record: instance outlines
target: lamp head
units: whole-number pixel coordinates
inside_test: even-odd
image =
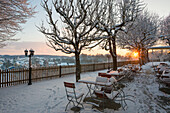
[[[28,50],[27,49],[23,52],[25,52],[25,56],[29,55],[28,54]]]
[[[35,55],[34,54],[34,50],[32,49],[29,50],[31,56]]]

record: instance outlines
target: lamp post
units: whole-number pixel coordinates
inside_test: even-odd
[[[29,80],[28,85],[32,85],[31,78],[31,70],[32,72],[31,63],[31,58],[34,54],[34,50],[32,49],[29,50],[29,52],[31,54],[28,55],[28,50],[26,48],[25,52],[24,50],[26,58],[28,56],[29,58]]]

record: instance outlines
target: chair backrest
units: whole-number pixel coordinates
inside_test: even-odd
[[[110,76],[106,73],[98,73],[98,76],[110,78],[112,76]]]
[[[74,97],[76,97],[75,90],[75,84],[74,83],[64,82],[65,89],[67,97],[67,98],[71,97],[68,95],[72,94],[70,95],[74,95]]]
[[[75,84],[74,83],[64,82],[64,86],[68,88],[75,88]]]

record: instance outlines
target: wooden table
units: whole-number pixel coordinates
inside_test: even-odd
[[[92,90],[94,91],[95,88],[92,88],[92,84],[93,85],[105,86],[108,87],[112,85],[112,83],[110,82],[105,83],[101,82],[96,82],[96,77],[88,77],[84,78],[78,81],[79,83],[83,83],[87,85],[88,91],[88,92],[85,97],[86,97],[89,93],[92,98],[92,93],[93,95]]]
[[[108,73],[99,73],[99,76],[104,77],[110,78],[113,77],[119,78],[125,75],[123,75],[123,74],[117,71],[111,71]]]

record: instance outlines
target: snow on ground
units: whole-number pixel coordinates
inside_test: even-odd
[[[68,101],[67,100],[63,83],[64,81],[75,82],[75,76],[73,75],[69,75],[61,78],[50,80],[38,82],[33,82],[33,84],[29,86],[26,84],[5,88],[1,88],[0,91],[0,113],[64,113],[65,111],[65,107]],[[107,108],[103,111],[110,113],[150,113],[165,113],[170,112],[170,95],[161,91],[158,89],[164,87],[164,85],[159,85],[159,83],[157,79],[154,75],[152,68],[151,70],[152,63],[149,63],[144,66],[142,66],[143,70],[139,73],[138,74],[134,74],[133,79],[127,81],[125,80],[121,83],[125,85],[124,89],[123,89],[126,95],[130,95],[134,96],[128,98],[136,102],[135,103],[129,100],[126,100],[127,105],[125,109],[121,108],[123,107],[118,107],[116,110]],[[83,102],[84,108],[85,109],[81,109],[77,111],[77,112],[86,113],[96,112],[96,113],[100,112],[99,110],[90,104],[84,103]],[[82,73],[81,76],[83,78],[91,76],[92,77],[96,77],[98,73],[99,72],[105,72],[108,70],[101,70],[103,71],[98,71],[92,72]],[[88,90],[85,84],[81,83],[76,83],[76,88],[78,91],[83,92],[86,94]],[[72,107],[71,104],[68,108],[67,112],[76,112]]]

